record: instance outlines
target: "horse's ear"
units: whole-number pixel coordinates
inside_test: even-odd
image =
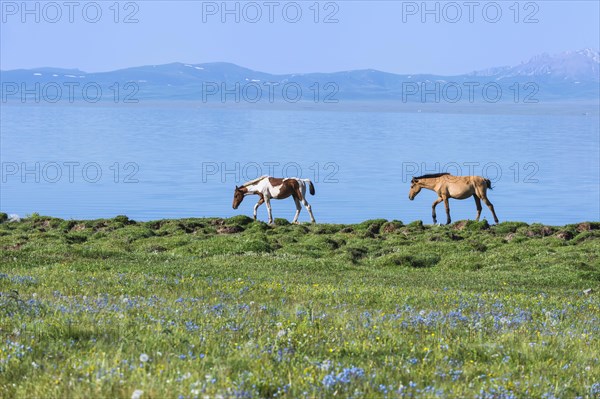
[[[239,187],[236,185],[235,189],[236,191],[239,190]]]
[[[417,183],[418,181],[419,180],[413,177],[411,181],[413,183]]]

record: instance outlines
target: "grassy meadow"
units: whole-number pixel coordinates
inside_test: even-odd
[[[398,221],[372,220],[353,225],[292,225],[280,218],[273,227],[243,216],[226,219],[188,219],[135,222],[122,215],[113,219],[74,221],[34,215],[17,222],[8,222],[4,213],[0,225],[0,398],[397,398],[600,398],[600,223],[595,222],[556,227],[512,222],[490,226],[485,222],[461,221],[449,226],[428,226],[416,221],[406,225]]]

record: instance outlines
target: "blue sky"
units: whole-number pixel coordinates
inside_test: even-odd
[[[348,1],[326,2],[303,1],[295,2],[281,1],[227,2],[230,14],[224,12],[221,1],[152,1],[120,2],[118,16],[112,1],[94,3],[83,1],[70,9],[58,1],[59,8],[46,2],[28,2],[28,11],[22,8],[22,2],[1,0],[0,66],[2,70],[48,66],[80,69],[88,72],[105,71],[134,66],[175,62],[197,63],[219,61],[231,62],[254,69],[273,73],[324,72],[366,68],[372,68],[397,73],[415,73],[458,74],[493,66],[514,65],[542,52],[554,53],[590,47],[596,49],[600,48],[599,1],[549,1],[523,2],[507,1],[477,1],[468,6],[466,2],[427,2],[426,7],[432,13],[424,13],[422,2],[386,1]],[[138,22],[122,23],[128,16]],[[331,23],[324,23],[328,16]]]

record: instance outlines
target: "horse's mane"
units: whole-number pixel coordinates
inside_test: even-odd
[[[267,175],[263,175],[263,176],[257,178],[253,180],[247,182],[242,185],[241,187],[246,187],[255,184],[261,180],[268,177]]]
[[[428,174],[416,177],[413,178],[417,179],[430,178],[435,178],[447,175],[450,175],[450,173],[438,173],[434,174]]]

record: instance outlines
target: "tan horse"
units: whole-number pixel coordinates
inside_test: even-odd
[[[476,220],[479,221],[482,208],[481,201],[485,203],[491,211],[495,222],[499,222],[494,210],[494,206],[487,198],[486,193],[488,188],[492,189],[491,180],[478,176],[454,176],[447,173],[438,173],[414,177],[411,182],[411,187],[409,193],[409,199],[413,200],[423,187],[437,193],[438,197],[432,206],[432,215],[434,224],[437,223],[435,207],[441,202],[444,201],[447,217],[447,224],[451,223],[449,204],[448,200],[451,198],[458,199],[464,199],[473,196],[477,209],[477,215]]]

